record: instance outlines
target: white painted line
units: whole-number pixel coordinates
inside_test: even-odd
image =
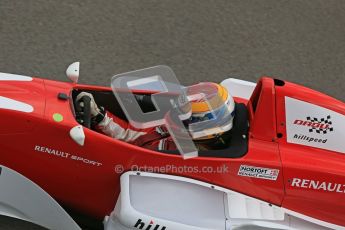
[[[34,79],[31,77],[25,76],[13,74],[4,73],[0,73],[0,81],[31,81]]]
[[[0,96],[0,109],[5,109],[12,110],[29,113],[33,112],[34,108],[31,105],[18,101],[8,98]]]

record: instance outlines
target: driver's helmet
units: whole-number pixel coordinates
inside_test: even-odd
[[[206,82],[204,83],[200,83],[196,85],[188,87],[187,93],[189,102],[191,103],[192,114],[188,121],[189,132],[194,140],[206,140],[215,138],[232,129],[235,112],[235,105],[234,100],[226,88],[216,83]]]

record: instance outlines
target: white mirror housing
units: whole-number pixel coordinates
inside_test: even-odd
[[[79,82],[78,81],[79,75],[80,62],[75,62],[73,63],[67,68],[66,73],[67,77],[75,83]]]
[[[81,146],[84,146],[85,138],[84,129],[83,131],[83,127],[82,125],[78,125],[74,127],[70,130],[70,135],[73,140],[78,144]]]

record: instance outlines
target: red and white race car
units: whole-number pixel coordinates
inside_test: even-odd
[[[267,77],[261,78],[257,84],[229,78],[220,83],[235,97],[236,105],[232,136],[226,149],[199,151],[198,157],[185,160],[178,154],[170,152],[160,152],[139,147],[107,136],[80,125],[77,120],[74,100],[79,91],[91,92],[96,101],[118,116],[126,118],[110,87],[104,87],[76,84],[79,73],[79,63],[73,63],[66,72],[75,83],[68,83],[10,74],[0,73],[0,214],[27,220],[50,229],[80,229],[73,218],[78,214],[78,220],[85,224],[87,217],[100,221],[104,229],[182,230],[231,229],[261,228],[284,229],[345,229],[345,103],[313,90],[288,82]],[[137,90],[133,94],[150,95],[152,91]]]

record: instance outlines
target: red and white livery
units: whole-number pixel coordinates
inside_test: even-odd
[[[75,63],[67,71],[74,83],[60,82],[32,77],[0,73],[0,163],[1,167],[0,184],[0,214],[27,220],[51,229],[81,229],[79,219],[72,219],[75,213],[102,221],[105,230],[117,229],[169,230],[244,229],[248,226],[279,229],[345,229],[345,103],[323,94],[299,85],[263,76],[257,84],[229,78],[220,83],[233,95],[236,104],[232,138],[228,148],[218,150],[200,151],[198,157],[185,160],[178,153],[160,152],[140,147],[112,138],[80,125],[76,119],[74,99],[79,91],[91,92],[96,101],[117,116],[126,119],[110,88],[78,84],[79,64]],[[152,91],[137,90],[133,93],[140,95],[151,95]]]

